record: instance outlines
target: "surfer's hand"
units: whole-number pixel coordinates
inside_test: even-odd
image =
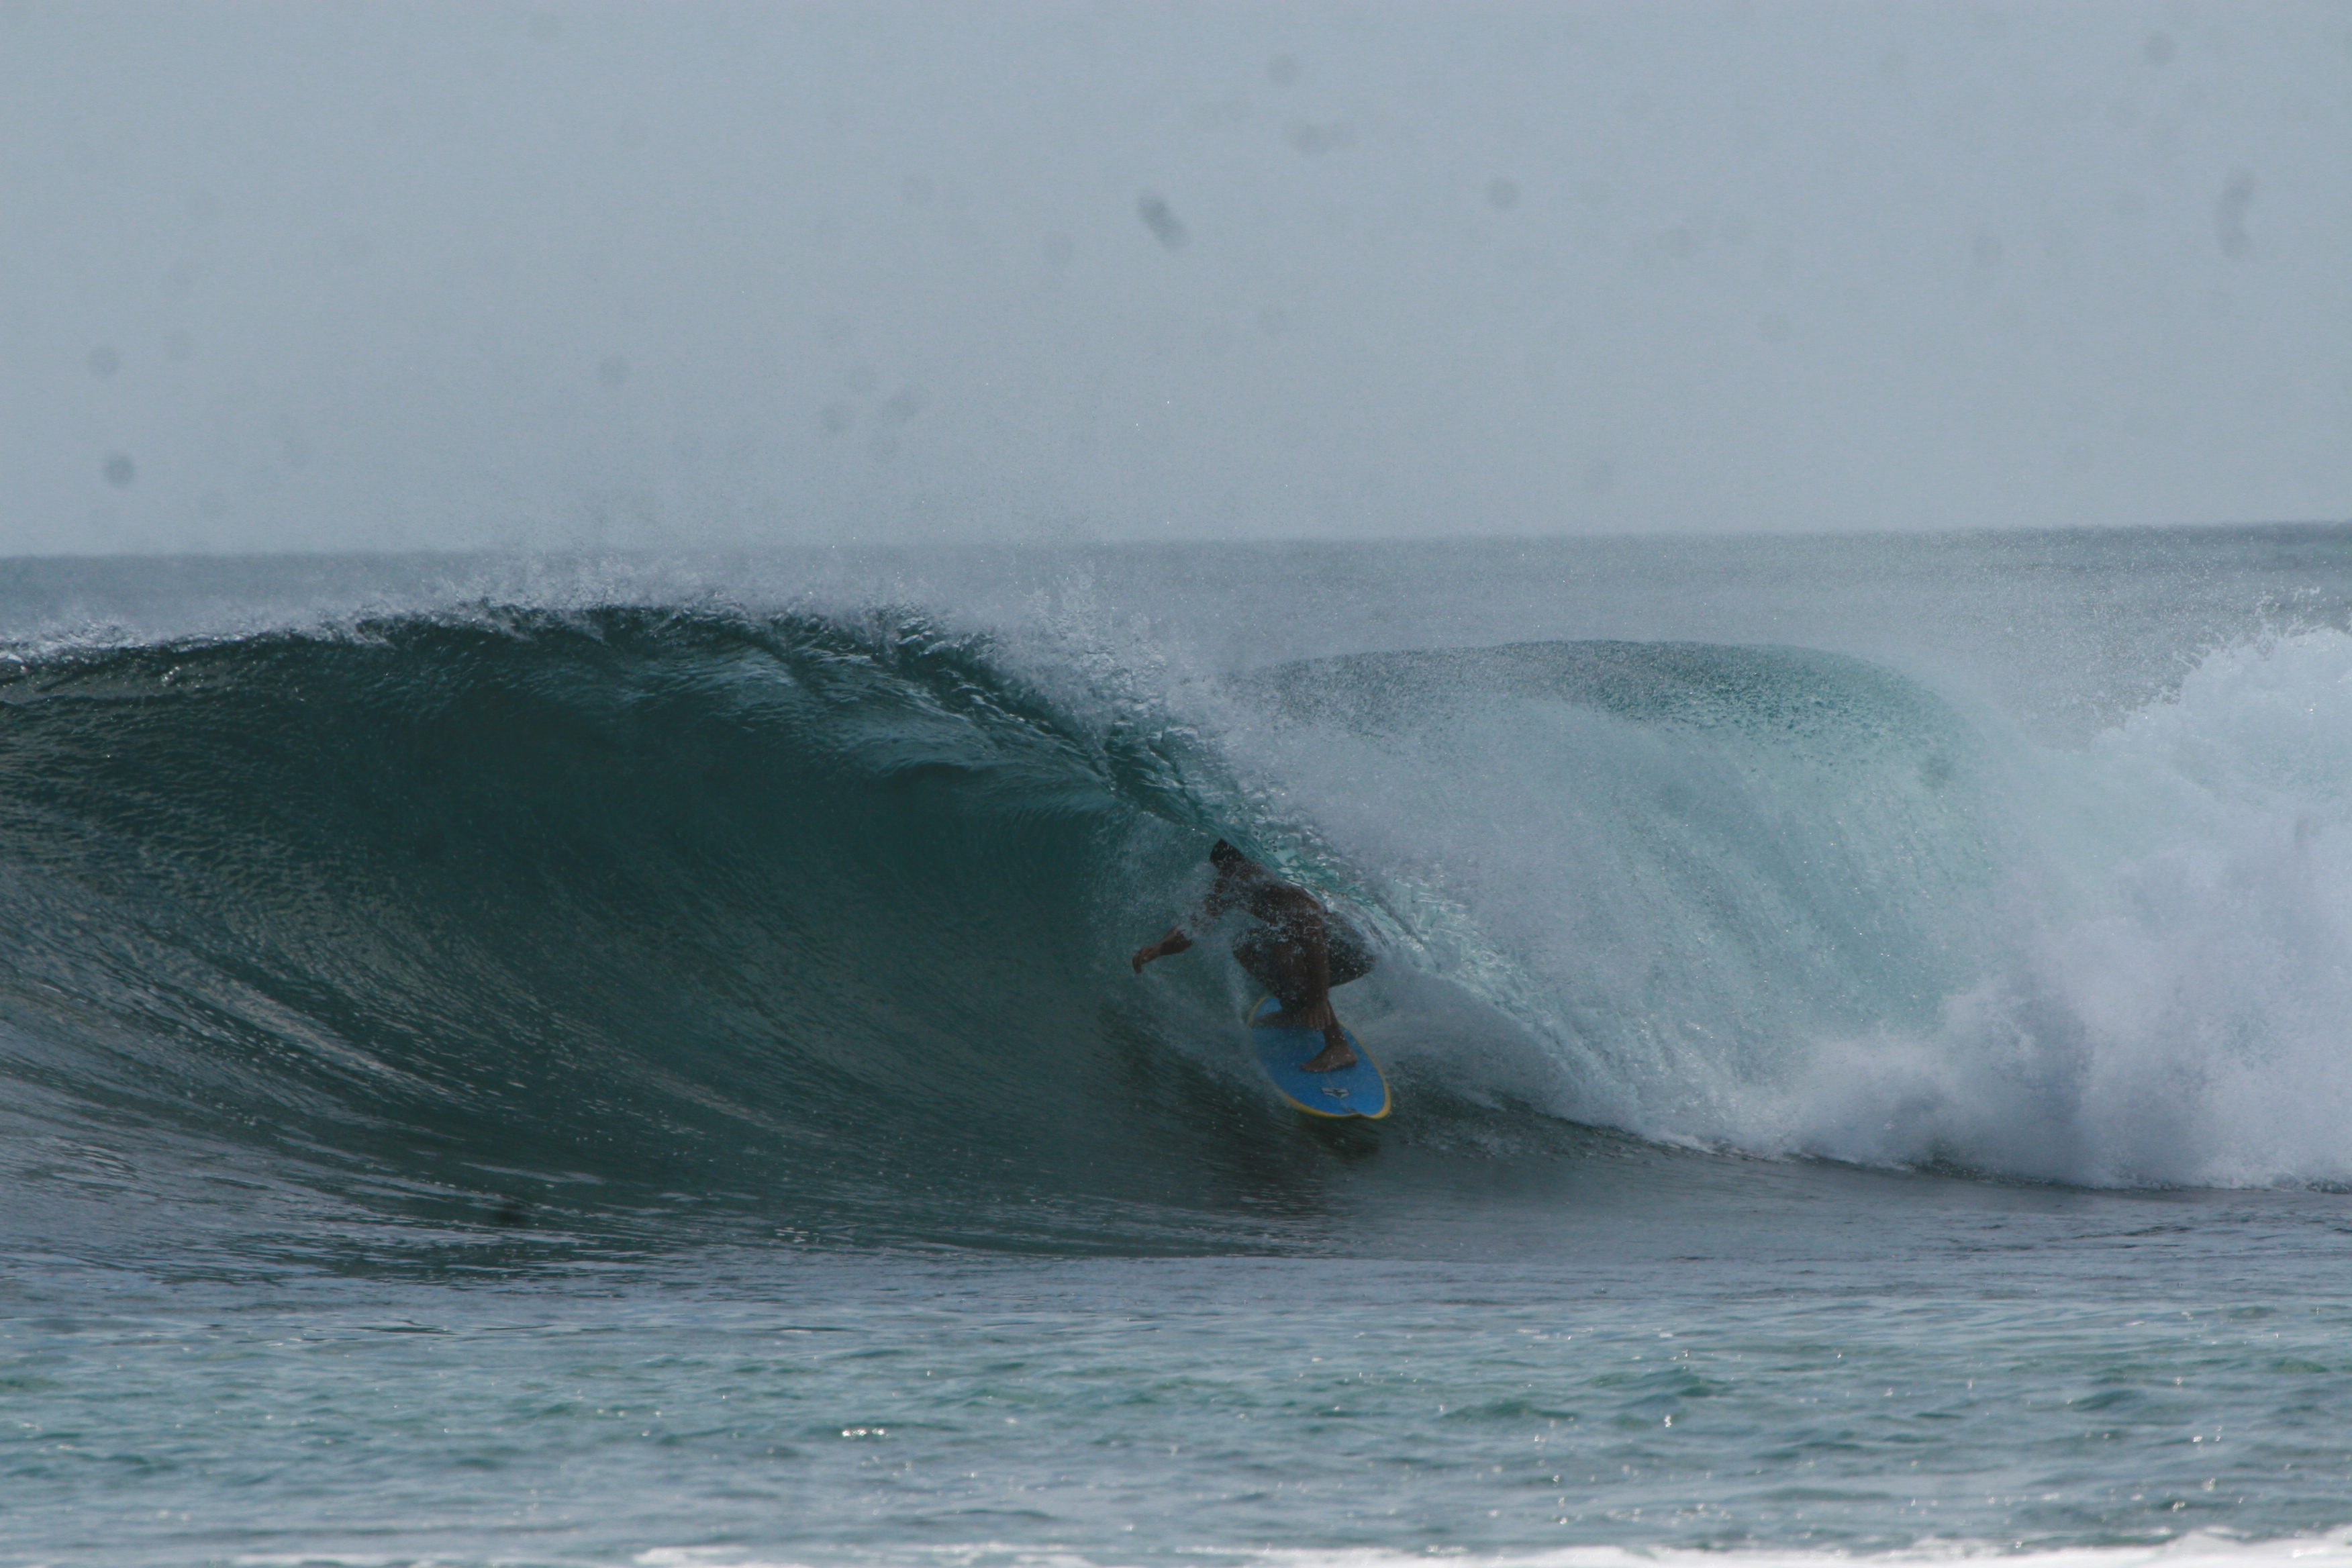
[[[1180,929],[1171,929],[1163,938],[1140,949],[1132,956],[1131,963],[1134,972],[1139,974],[1145,964],[1159,958],[1185,951],[1192,944],[1191,939]]]

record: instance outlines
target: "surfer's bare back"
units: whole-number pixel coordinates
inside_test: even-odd
[[[1209,851],[1217,879],[1193,918],[1171,928],[1162,938],[1139,950],[1130,960],[1136,973],[1156,959],[1186,951],[1194,944],[1186,925],[1207,926],[1229,909],[1240,908],[1265,925],[1244,933],[1231,950],[1242,967],[1276,996],[1283,1010],[1257,1020],[1260,1025],[1319,1030],[1326,1048],[1301,1066],[1307,1072],[1338,1071],[1358,1060],[1329,1004],[1329,990],[1370,973],[1373,958],[1361,941],[1333,921],[1310,893],[1276,877],[1222,838]]]

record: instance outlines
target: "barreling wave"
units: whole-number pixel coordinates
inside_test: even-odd
[[[1090,730],[1065,721],[985,661],[984,645],[889,615],[857,623],[612,609],[407,617],[310,633],[58,655],[0,683],[0,952],[12,1073],[58,1100],[104,1107],[115,1122],[264,1146],[360,1192],[433,1213],[643,1209],[673,1225],[679,1206],[758,1214],[788,1232],[1086,1238],[1101,1203],[1177,1215],[1150,1234],[1180,1235],[1243,1181],[1265,1112],[1178,1037],[1229,1033],[1151,1013],[1119,958],[1135,939],[1131,889],[1169,885],[1198,851],[1179,742],[1108,715]]]
[[[1336,1133],[1302,1134],[1238,1062],[1228,966],[1193,962],[1132,977],[1124,958],[1183,898],[1208,835],[1230,833],[1351,907],[1394,956],[1348,1004],[1405,1086],[1385,1146],[1558,1150],[1560,1126],[1587,1122],[1669,1142],[2096,1182],[2340,1180],[2347,1073],[2335,1062],[2352,932],[2336,758],[2280,739],[2295,702],[2342,702],[2352,640],[2324,634],[2221,659],[2086,753],[2040,752],[1884,668],[1803,649],[1585,642],[1309,660],[1230,682],[1209,731],[1190,730],[1097,668],[1054,683],[1016,675],[995,644],[898,614],[842,618],[614,607],[411,615],[313,631],[23,656],[0,683],[0,1054],[21,1172],[105,1185],[105,1160],[172,1165],[192,1184],[267,1178],[411,1218],[531,1217],[667,1232],[700,1217],[761,1232],[1055,1247],[1304,1245]]]

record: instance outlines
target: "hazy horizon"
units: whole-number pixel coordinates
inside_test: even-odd
[[[2352,11],[2165,3],[2078,5],[814,5],[16,6],[0,9],[0,554],[738,548],[838,542],[1772,532],[2332,521],[2352,517],[2350,319]]]

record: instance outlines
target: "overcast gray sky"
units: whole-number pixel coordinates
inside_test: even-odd
[[[2033,526],[2352,517],[2352,8],[2342,4],[908,5],[0,5],[0,552],[751,543],[908,537],[1181,537]]]

